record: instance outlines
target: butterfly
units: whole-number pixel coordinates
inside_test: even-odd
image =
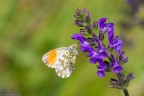
[[[51,68],[55,68],[56,73],[59,77],[64,78],[70,77],[72,72],[74,68],[74,66],[76,59],[77,54],[78,56],[78,51],[76,50],[77,46],[77,44],[73,44],[68,47],[63,47],[52,50],[48,52],[43,55],[42,60],[47,66]]]

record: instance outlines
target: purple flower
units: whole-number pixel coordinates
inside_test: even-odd
[[[122,46],[122,40],[119,40],[117,35],[114,40],[114,24],[112,23],[104,23],[106,22],[106,18],[101,18],[99,21],[99,25],[101,30],[103,31],[101,32],[105,32],[108,31],[108,36],[110,47],[113,48],[118,52],[121,50]]]
[[[114,73],[119,73],[123,71],[123,68],[122,67],[114,57],[114,55],[112,54],[110,55],[112,59],[112,61],[111,65]]]
[[[122,50],[122,44],[123,44],[122,40],[119,40],[118,37],[117,35],[113,41],[113,44],[109,46],[112,46],[117,52],[119,55],[121,48]]]
[[[113,72],[115,73],[119,73],[123,71],[123,67],[121,65],[117,64],[113,67]]]
[[[99,64],[100,65],[96,68],[98,68],[97,75],[101,77],[104,77],[105,75],[105,71],[106,67],[102,59],[97,59],[97,61]]]
[[[90,53],[93,54],[90,59],[90,63],[94,64],[98,62],[97,61],[98,59],[102,59],[96,51],[92,52],[94,53]]]
[[[101,18],[99,21],[99,26],[101,30],[101,32],[105,33],[107,30],[106,24],[105,21],[106,23],[106,18]]]
[[[81,47],[80,47],[82,52],[89,52],[90,55],[91,53],[93,50],[93,49],[83,36],[80,34],[73,34],[72,37],[72,39],[77,40],[81,41],[80,42]]]
[[[75,40],[79,40],[81,44],[85,44],[83,43],[87,41],[86,40],[81,34],[73,34],[71,38]]]
[[[112,23],[108,23],[107,25],[108,31],[108,35],[109,43],[110,47],[115,49],[119,55],[121,48],[122,50],[122,45],[123,43],[121,39],[120,41],[118,36],[117,35],[114,39],[114,24]]]
[[[104,58],[108,56],[106,48],[101,44],[99,39],[95,37],[96,38],[94,38],[98,45],[97,52],[98,52],[100,57],[102,58],[103,57]]]
[[[104,47],[100,47],[100,49],[99,47],[97,53],[98,51],[99,55],[102,59],[106,57],[108,57],[108,55],[107,51]]]
[[[75,12],[74,16],[75,18],[75,25],[81,27],[80,29],[80,33],[82,34],[74,34],[72,35],[72,39],[80,41],[79,42],[81,51],[89,53],[86,56],[90,58],[90,63],[93,64],[98,64],[97,67],[98,69],[96,73],[99,77],[104,77],[106,74],[106,72],[111,72],[111,71],[117,75],[119,79],[120,80],[114,79],[112,78],[110,82],[111,87],[116,88],[124,89],[125,88],[128,86],[130,80],[134,77],[132,73],[130,74],[126,77],[122,74],[123,69],[122,64],[126,63],[128,61],[128,57],[124,55],[124,51],[122,51],[122,49],[123,41],[119,39],[119,37],[114,35],[114,23],[110,22],[106,23],[107,18],[101,18],[97,23],[96,19],[95,21],[91,23],[91,12],[84,9],[79,9]],[[108,36],[108,46],[104,44],[106,42],[103,42],[106,32]],[[99,34],[97,35],[95,31],[99,30]]]
[[[91,54],[90,58],[91,56],[90,61],[93,65],[94,64],[96,63],[98,59],[103,59],[108,56],[108,55],[105,48],[102,46],[100,46],[96,49],[98,50],[93,50],[89,53]]]
[[[103,69],[99,69],[97,72],[97,75],[100,77],[104,77],[105,75],[105,71]]]
[[[112,45],[113,45],[114,33],[114,24],[112,23],[108,23],[107,26],[108,30],[108,34],[109,44]]]
[[[89,52],[90,53],[93,49],[89,44],[88,42],[84,42],[83,45],[82,43],[80,48],[82,52]]]
[[[73,36],[72,34],[72,39],[79,40],[81,45],[80,49],[81,49],[82,52],[88,52],[87,56],[90,57],[90,61],[93,65],[94,64],[96,63],[98,59],[103,59],[108,56],[106,50],[103,45],[101,45],[99,40],[96,38],[95,39],[96,43],[97,41],[98,47],[97,51],[93,49],[83,36],[80,34],[74,34]]]

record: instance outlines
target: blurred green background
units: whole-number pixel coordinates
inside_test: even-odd
[[[128,88],[130,96],[144,96],[144,28],[138,25],[133,26],[129,29],[124,29],[118,25],[121,20],[127,21],[130,17],[125,15],[122,11],[129,8],[125,1],[121,0],[62,0],[0,0],[0,94],[14,94],[17,96],[124,96],[122,90],[120,90],[109,88],[109,82],[110,78],[115,77],[115,74],[109,73],[103,78],[99,78],[96,74],[97,69],[95,65],[90,64],[88,58],[86,58],[85,53],[81,53],[77,56],[77,60],[75,66],[76,69],[73,72],[71,77],[66,79],[62,79],[57,76],[54,69],[47,68],[43,63],[41,59],[44,53],[55,48],[68,46],[76,41],[70,40],[72,33],[78,33],[80,29],[73,25],[73,17],[74,11],[78,8],[85,8],[92,11],[92,18],[97,20],[102,17],[107,17],[110,21],[115,23],[115,29],[116,35],[123,34],[128,40],[132,41],[132,45],[123,47],[127,56],[129,57],[129,62],[124,65],[124,74],[128,74],[129,72],[133,72],[136,76]],[[144,9],[141,9],[141,13],[137,12],[136,14],[137,18],[144,19],[144,14],[143,16]]]

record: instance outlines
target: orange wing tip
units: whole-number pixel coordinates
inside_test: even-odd
[[[49,52],[48,55],[47,62],[48,60],[48,66],[51,67],[53,66],[53,63],[54,65],[57,59],[57,50],[53,50]]]

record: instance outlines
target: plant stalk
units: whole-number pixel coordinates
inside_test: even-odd
[[[119,78],[120,82],[122,82],[123,84],[124,81],[121,76],[122,73],[118,73],[117,76]],[[125,88],[123,90],[125,96],[129,96],[128,90]]]
[[[124,89],[123,90],[123,91],[125,95],[125,96],[129,96],[128,90],[126,88]]]

